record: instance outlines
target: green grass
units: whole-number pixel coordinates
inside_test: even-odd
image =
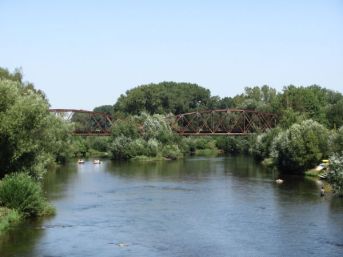
[[[7,207],[0,207],[0,235],[5,231],[11,227],[11,226],[16,224],[20,222],[22,218],[22,214],[21,216],[18,211],[6,208]]]

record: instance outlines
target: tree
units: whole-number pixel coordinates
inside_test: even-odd
[[[92,110],[95,112],[99,112],[104,113],[111,116],[113,115],[113,106],[111,105],[104,105],[96,107]]]
[[[24,92],[32,91],[38,94],[48,103],[48,101],[44,92],[35,88],[33,83],[29,82],[24,82],[23,79],[23,72],[21,68],[16,68],[12,74],[8,69],[1,68],[0,66],[0,80],[12,80],[10,81],[18,82],[21,86]]]
[[[150,114],[166,114],[171,113],[176,114],[183,113],[205,107],[210,101],[210,91],[195,84],[187,83],[165,82],[160,82],[162,83],[144,85],[128,90],[125,95],[121,95],[114,106],[114,110],[116,113],[135,114],[139,114],[144,111]]]
[[[330,159],[330,171],[328,178],[329,181],[332,185],[335,193],[341,196],[343,196],[343,152],[339,153],[341,154],[336,153],[331,156]]]
[[[339,109],[335,110],[335,107],[338,101],[341,99],[342,95],[338,93],[332,91],[321,87],[317,85],[313,85],[308,87],[298,87],[291,85],[284,88],[283,93],[280,100],[282,107],[286,109],[291,109],[296,112],[303,114],[305,114],[308,119],[312,119],[322,124],[331,128],[334,126],[334,122],[343,119],[343,111]],[[331,108],[333,108],[331,112],[330,111]],[[333,114],[330,118],[330,114]]]
[[[35,176],[41,176],[48,164],[53,161],[66,149],[65,144],[67,140],[69,132],[65,124],[52,115],[48,109],[48,104],[42,95],[33,90],[28,89],[18,82],[9,80],[0,79],[0,175],[1,177],[8,173],[25,171]]]
[[[317,165],[325,157],[327,157],[329,132],[324,126],[312,120],[306,120],[299,124],[295,124],[285,131],[281,132],[273,141],[271,155],[278,167],[282,170],[302,172]]]
[[[339,130],[333,133],[331,133],[330,138],[330,152],[334,153],[343,152],[343,125]]]
[[[269,130],[264,133],[258,135],[252,145],[250,149],[250,151],[256,160],[262,160],[267,158],[270,157],[271,150],[272,144],[276,136],[281,132],[281,128],[275,128]]]

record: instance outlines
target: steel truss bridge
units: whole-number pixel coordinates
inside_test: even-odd
[[[187,113],[175,116],[175,120],[172,124],[173,130],[179,134],[185,136],[201,136],[224,135],[245,135],[265,131],[276,126],[276,115],[272,113],[260,112],[252,110],[234,109],[218,109],[216,110],[206,110]]]
[[[50,109],[49,111],[64,120],[75,123],[73,133],[74,135],[85,136],[108,136],[111,134],[112,118],[111,116],[101,112],[96,112],[83,110],[71,109]]]
[[[233,109],[218,109],[216,110],[204,110],[186,113],[173,116],[167,118],[174,132],[175,132],[182,136],[206,136],[225,135],[229,136],[242,135],[246,135],[259,132],[263,132],[271,128],[275,127],[277,120],[277,116],[272,113],[253,111],[255,110]],[[89,136],[109,136],[111,131],[112,121],[112,117],[104,113],[72,109],[50,109],[51,112],[65,120],[67,120],[75,123],[75,127],[73,133],[74,135]]]

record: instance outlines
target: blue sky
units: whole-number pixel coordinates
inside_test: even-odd
[[[154,82],[166,81],[193,82],[210,89],[213,95],[230,96],[243,92],[244,87],[267,84],[281,91],[284,85],[306,85],[317,84],[343,93],[343,0],[251,1],[182,0],[162,1],[129,0],[115,1],[69,1],[65,0],[53,1],[33,1],[0,0],[0,66],[12,70],[16,67],[22,67],[26,80],[30,81],[45,92],[53,108],[67,108],[92,109],[96,106],[115,103],[116,99],[127,90],[138,85]]]

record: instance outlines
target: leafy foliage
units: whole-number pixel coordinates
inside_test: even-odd
[[[330,172],[328,177],[329,181],[332,185],[335,193],[341,196],[343,196],[343,152],[339,153],[341,154],[336,153],[331,156],[330,159]]]
[[[0,161],[1,165],[0,170],[0,177],[9,172],[26,171],[35,176],[41,176],[47,165],[55,160],[63,161],[67,155],[69,132],[69,128],[60,120],[48,112],[48,104],[42,96],[34,91],[25,89],[20,83],[8,80],[1,80],[0,81]]]
[[[238,138],[234,137],[223,136],[216,139],[216,147],[222,150],[226,153],[229,153],[234,154],[239,153],[243,151],[243,145],[242,138]]]
[[[181,151],[179,147],[171,146],[179,141],[177,136],[172,131],[164,116],[158,114],[150,115],[146,113],[143,113],[138,116],[130,116],[123,120],[114,124],[112,131],[112,136],[110,150],[114,159],[128,159],[140,156],[146,156],[153,157],[160,156],[169,157],[170,154],[173,158],[180,157]]]
[[[335,153],[342,152],[343,150],[343,126],[336,132],[335,130],[334,132],[330,134],[330,152]]]
[[[116,113],[135,114],[139,114],[142,112],[146,112],[150,114],[156,114],[154,113],[165,114],[170,113],[177,114],[187,112],[191,110],[194,110],[200,106],[205,106],[210,100],[210,91],[195,84],[170,82],[162,82],[158,84],[143,85],[127,91],[125,95],[121,95],[114,106],[114,110]]]
[[[5,207],[0,207],[0,237],[2,233],[3,232],[7,229],[14,224],[18,223],[21,220],[22,216],[17,210],[13,210]]]
[[[312,120],[307,120],[299,124],[295,124],[285,131],[279,133],[273,142],[271,155],[277,165],[281,170],[296,171],[304,171],[317,165],[326,155],[328,151],[328,142],[329,134],[327,129],[322,125]]]
[[[260,161],[269,157],[270,156],[272,144],[276,136],[281,132],[281,128],[274,128],[276,129],[271,129],[264,133],[260,134],[257,136],[255,141],[252,145],[250,149],[250,151],[255,158],[255,159],[260,160]]]
[[[46,210],[51,208],[47,203],[43,196],[42,190],[40,185],[31,178],[28,174],[22,173],[14,173],[10,175],[6,175],[4,179],[0,182],[0,204],[8,208],[17,210],[25,216],[37,216],[41,215],[46,212]]]

